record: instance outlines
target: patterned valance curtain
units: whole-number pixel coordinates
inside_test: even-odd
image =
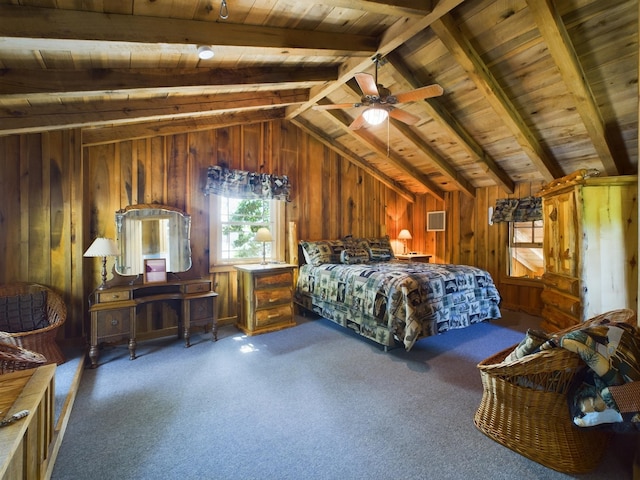
[[[519,199],[510,198],[504,199],[497,199],[492,218],[492,223],[507,222],[520,222],[540,220],[543,218],[542,213],[542,198],[530,196]]]
[[[279,176],[263,173],[259,173],[230,169],[219,166],[210,166],[208,169],[206,186],[204,191],[206,195],[211,194],[223,195],[230,198],[247,199],[262,199],[267,200],[272,199],[289,201],[290,187],[288,176]]]

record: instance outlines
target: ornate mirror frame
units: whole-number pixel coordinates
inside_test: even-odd
[[[116,212],[117,241],[120,253],[115,262],[115,272],[122,276],[136,276],[143,275],[144,271],[145,260],[163,258],[166,262],[166,271],[174,273],[185,272],[192,267],[190,236],[191,216],[179,209],[161,204],[139,204],[129,206]]]

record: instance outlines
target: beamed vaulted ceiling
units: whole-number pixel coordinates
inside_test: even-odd
[[[0,0],[0,135],[82,127],[84,145],[88,145],[285,118],[410,200],[425,192],[442,199],[446,191],[460,190],[473,197],[477,188],[497,185],[509,194],[518,182],[549,181],[582,168],[596,168],[604,175],[636,173],[638,149],[638,1],[625,0],[227,0],[228,18],[220,17],[221,0]],[[395,107],[421,119],[412,126],[392,118],[376,127],[348,128],[365,107],[320,110],[314,105],[360,102],[361,91],[354,77],[359,71],[375,75],[374,57],[379,56],[378,83],[396,94],[437,83],[445,90],[441,96],[404,103]],[[198,45],[212,45],[214,58],[200,61],[196,51]]]

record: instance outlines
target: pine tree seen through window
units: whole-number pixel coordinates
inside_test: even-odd
[[[267,260],[281,260],[284,232],[282,218],[284,218],[284,202],[275,200],[249,199],[236,199],[212,194],[211,208],[212,214],[212,239],[216,241],[211,253],[215,256],[215,264],[228,263],[248,263],[262,261],[262,254],[263,244],[254,240],[257,230],[262,227],[269,228],[274,240],[265,244]]]

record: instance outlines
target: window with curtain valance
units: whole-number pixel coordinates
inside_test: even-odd
[[[204,191],[206,195],[213,194],[222,195],[229,198],[244,199],[282,200],[289,201],[290,191],[291,187],[287,176],[279,176],[270,174],[253,172],[231,169],[220,166],[209,166],[207,173],[207,179]]]
[[[542,198],[530,196],[518,199],[514,198],[501,199],[497,199],[492,218],[492,223],[507,222],[522,222],[542,220]]]

